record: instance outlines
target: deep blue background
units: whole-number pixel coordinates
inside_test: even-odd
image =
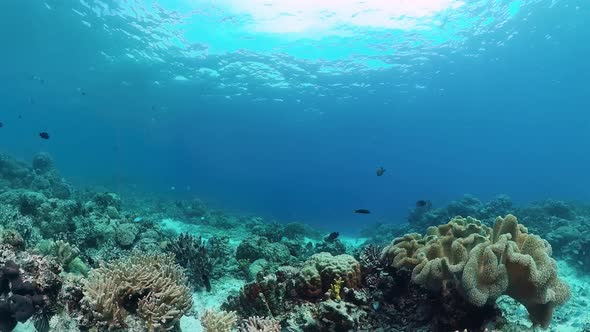
[[[118,42],[80,28],[80,23],[49,16],[39,5],[10,1],[0,4],[2,27],[0,110],[0,149],[27,160],[38,151],[50,151],[64,176],[79,184],[98,184],[117,189],[129,188],[168,196],[199,197],[214,206],[231,211],[255,214],[287,221],[300,221],[354,228],[365,222],[402,220],[417,199],[431,199],[437,206],[468,192],[486,200],[504,192],[518,202],[548,198],[586,200],[590,199],[590,44],[583,40],[590,32],[589,8],[581,2],[563,0],[558,8],[543,8],[523,22],[521,32],[501,47],[488,46],[484,56],[470,57],[453,54],[431,61],[427,88],[414,92],[410,98],[388,88],[369,95],[359,88],[357,101],[341,102],[327,98],[312,100],[305,96],[303,103],[322,110],[324,114],[302,112],[301,96],[288,92],[261,91],[286,100],[281,103],[204,97],[203,83],[171,82],[160,88],[147,83],[164,77],[165,64],[107,63],[95,52],[103,47],[113,52]],[[375,81],[398,80],[394,70],[375,73]],[[367,217],[351,214],[356,208],[366,208],[375,212]],[[39,140],[37,133],[46,130],[53,136],[47,141]],[[374,176],[377,165],[388,169],[383,177]],[[132,82],[131,86],[121,90],[120,81]],[[30,78],[33,74],[44,78],[45,84]],[[339,79],[353,80],[354,73]],[[571,6],[582,4],[582,8],[574,11]],[[476,37],[474,47],[483,41]]]

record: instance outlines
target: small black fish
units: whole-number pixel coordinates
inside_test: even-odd
[[[382,176],[386,170],[382,167],[378,167],[376,171],[376,175],[378,176]]]
[[[330,243],[335,241],[338,237],[339,236],[339,232],[333,232],[324,238],[325,243],[326,242],[330,242]]]
[[[418,200],[416,203],[416,207],[424,207],[428,205],[431,205],[430,201],[422,200]]]
[[[95,266],[95,261],[92,257],[88,256],[87,259],[88,262],[91,267],[95,267],[96,265]]]
[[[361,214],[370,214],[371,212],[369,210],[365,209],[358,209],[354,211],[354,213]]]
[[[206,274],[203,274],[202,276],[202,280],[205,287],[208,293],[209,292],[211,291],[211,286],[209,278]]]
[[[39,136],[43,139],[47,140],[51,137],[50,136],[47,132],[42,132],[38,134],[40,135]]]

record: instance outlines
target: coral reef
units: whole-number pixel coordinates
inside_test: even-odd
[[[261,258],[269,261],[278,262],[288,262],[291,258],[290,251],[284,244],[276,242],[270,242],[266,237],[256,236],[252,236],[245,239],[237,246],[236,257],[238,260],[245,259],[251,262]]]
[[[246,284],[237,295],[230,297],[222,307],[226,310],[236,311],[241,317],[260,316],[275,318],[279,317],[290,309],[291,305],[288,301],[294,299],[293,292],[295,286],[293,278],[295,271],[285,268],[276,273],[267,275],[253,282]]]
[[[35,283],[24,281],[18,265],[12,261],[7,261],[0,270],[0,331],[12,331],[18,322],[25,322],[43,307],[47,304],[45,299]]]
[[[215,312],[217,311],[208,310],[201,316],[201,323],[205,331],[206,332],[231,332],[235,326],[238,319],[237,314],[232,311],[228,312],[224,311]]]
[[[170,331],[178,324],[179,320],[192,306],[191,290],[186,286],[188,281],[181,267],[175,264],[173,257],[164,255],[150,256],[135,255],[123,259],[114,261],[91,271],[84,285],[84,297],[82,301],[82,312],[86,320],[84,326],[101,326],[107,328],[122,328],[128,325],[127,316],[132,314],[139,318],[147,331]]]
[[[181,234],[177,240],[173,241],[170,245],[171,252],[175,255],[176,260],[180,265],[186,269],[190,280],[195,287],[204,287],[209,291],[211,290],[210,277],[212,269],[215,264],[215,262],[210,255],[205,242],[200,237],[196,238],[188,234]]]
[[[258,316],[254,316],[247,319],[243,320],[238,328],[238,332],[281,332],[281,326],[276,320],[262,317]]]
[[[62,179],[48,154],[37,154],[29,166],[0,153],[0,330],[11,331],[18,321],[31,320],[39,331],[178,331],[198,317],[188,317],[180,324],[181,317],[190,316],[227,298],[221,308],[227,312],[205,312],[201,321],[207,331],[281,331],[361,331],[481,331],[485,330],[532,331],[533,325],[557,327],[588,305],[589,291],[583,282],[573,279],[579,272],[588,272],[590,264],[590,207],[577,203],[548,200],[515,207],[507,196],[499,196],[486,203],[468,195],[437,209],[430,202],[418,205],[410,211],[407,224],[380,223],[362,232],[370,239],[361,247],[342,242],[335,231],[326,236],[305,224],[269,221],[259,217],[230,215],[221,210],[213,210],[194,197],[170,199],[133,193],[117,194],[105,188],[73,188]],[[559,258],[560,269],[578,296],[562,306],[569,294],[569,288],[557,275],[556,261],[552,257]],[[191,295],[203,300],[193,310]],[[526,228],[514,217],[508,213],[519,215]],[[582,318],[576,326],[583,328]]]
[[[533,323],[546,328],[549,324],[555,307],[564,303],[569,297],[569,287],[557,277],[557,268],[555,260],[551,258],[551,246],[539,237],[528,233],[526,228],[519,224],[513,215],[508,215],[504,218],[497,217],[493,230],[474,218],[455,218],[446,224],[428,228],[425,238],[418,234],[410,234],[394,240],[391,245],[383,249],[382,255],[391,261],[395,268],[412,268],[412,281],[436,290],[457,287],[470,303],[479,307],[492,302],[505,293],[523,304],[527,309]]]
[[[303,298],[311,300],[320,298],[329,290],[333,282],[339,278],[342,278],[342,286],[349,288],[359,288],[361,284],[361,279],[360,264],[354,257],[345,254],[334,256],[328,253],[320,253],[311,256],[304,264],[297,276],[296,281],[296,286],[298,294]]]

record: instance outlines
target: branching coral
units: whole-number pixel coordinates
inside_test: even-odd
[[[493,228],[489,228],[476,219],[456,217],[446,224],[428,228],[425,238],[418,234],[410,234],[394,240],[382,253],[383,258],[391,259],[395,268],[406,267],[412,269],[412,279],[415,283],[438,289],[451,285],[459,288],[470,303],[481,306],[494,301],[501,295],[506,294],[523,304],[527,309],[533,323],[546,328],[549,324],[555,307],[564,303],[570,297],[569,287],[557,277],[557,264],[551,257],[551,247],[546,241],[535,235],[529,234],[524,226],[519,224],[514,215],[508,215],[504,218],[498,217]]]
[[[167,331],[172,330],[179,320],[192,306],[191,292],[187,285],[187,279],[181,267],[175,264],[173,256],[159,255],[149,256],[136,255],[123,259],[114,261],[91,271],[88,279],[85,283],[83,305],[87,314],[91,316],[90,321],[102,326],[110,328],[119,328],[124,327],[124,318],[129,314],[137,314],[143,321],[148,331]]]
[[[238,328],[238,332],[280,332],[281,328],[280,324],[274,319],[266,318],[258,316],[254,316],[247,319],[243,320]]]
[[[208,310],[201,316],[201,323],[205,331],[206,332],[231,332],[235,326],[238,318],[236,312],[232,311],[228,312],[224,311],[215,312],[217,311]]]

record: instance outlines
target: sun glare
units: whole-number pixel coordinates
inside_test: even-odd
[[[349,30],[360,27],[380,29],[398,29],[407,30],[423,28],[432,18],[445,12],[462,6],[465,2],[458,0],[226,0],[227,9],[238,15],[247,15],[251,19],[247,27],[251,32],[274,33],[303,33],[328,35],[345,33]]]

